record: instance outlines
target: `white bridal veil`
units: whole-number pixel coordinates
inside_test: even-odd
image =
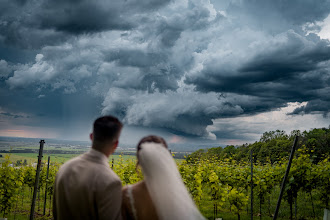
[[[146,185],[156,209],[158,215],[161,220],[200,220],[205,219],[200,213],[186,188],[178,171],[177,166],[170,153],[167,149],[160,144],[147,142],[142,144],[139,153],[139,162],[142,168]]]

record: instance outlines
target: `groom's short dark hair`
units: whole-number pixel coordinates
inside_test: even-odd
[[[110,115],[106,116],[105,116],[98,118],[94,121],[93,128],[93,144],[99,146],[109,142],[113,142],[118,140],[120,134],[121,128],[122,130],[123,125],[117,118]]]

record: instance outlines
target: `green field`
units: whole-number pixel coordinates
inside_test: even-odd
[[[29,165],[37,162],[38,158],[38,154],[36,153],[2,153],[0,154],[4,157],[0,158],[0,163],[1,163],[5,160],[5,156],[8,155],[10,156],[10,160],[12,163],[16,163],[20,159],[23,163],[25,159]],[[44,154],[43,157],[42,161],[47,162],[48,158],[49,155],[50,157],[50,162],[53,163],[63,163],[72,158],[79,156],[81,154]],[[112,162],[113,158],[115,162],[117,160],[121,157],[120,156],[125,160],[131,159],[135,159],[135,156],[131,155],[111,155],[108,160]]]

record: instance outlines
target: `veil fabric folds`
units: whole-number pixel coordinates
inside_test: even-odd
[[[144,178],[148,191],[155,206],[159,219],[164,220],[206,220],[199,211],[187,190],[182,180],[176,164],[169,151],[161,144],[147,142],[142,144],[139,153],[139,162],[142,168]]]

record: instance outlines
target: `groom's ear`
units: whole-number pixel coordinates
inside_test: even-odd
[[[91,141],[93,141],[93,133],[89,133],[91,134],[89,136]]]
[[[118,147],[119,141],[117,141],[119,140],[115,141],[114,145],[114,149],[116,149]]]

